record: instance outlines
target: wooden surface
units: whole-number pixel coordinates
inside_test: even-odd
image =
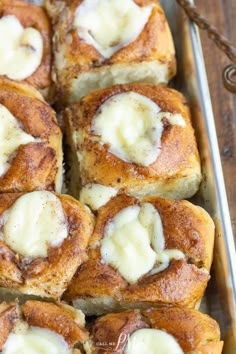
[[[235,240],[236,240],[236,96],[228,92],[223,86],[221,78],[223,68],[230,62],[225,54],[221,53],[219,49],[208,39],[207,34],[201,31],[201,37],[210,90],[216,126],[223,168],[226,186]],[[220,32],[225,34],[236,47],[236,0],[195,0],[196,5],[201,12]]]

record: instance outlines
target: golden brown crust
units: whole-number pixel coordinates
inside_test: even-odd
[[[165,232],[166,247],[170,249],[180,249],[187,254],[191,262],[197,266],[206,268],[209,272],[211,265],[213,256],[214,234],[215,228],[214,223],[207,212],[202,208],[191,203],[185,200],[180,201],[174,200],[168,200],[160,197],[158,198],[149,196],[143,198],[143,202],[152,203],[159,212]]]
[[[107,296],[111,296],[116,299],[116,294],[125,289],[128,285],[127,283],[117,271],[108,265],[102,263],[99,249],[91,249],[88,254],[88,260],[80,266],[77,273],[74,278],[70,285],[65,294],[65,299],[70,301],[79,298],[93,298]]]
[[[39,31],[42,35],[43,39],[44,50],[42,60],[40,65],[34,73],[24,81],[32,85],[36,88],[40,90],[46,89],[50,87],[51,83],[51,63],[52,59],[51,38],[52,34],[50,22],[44,9],[38,6],[31,4],[18,0],[1,0],[0,5],[0,9],[1,17],[8,15],[12,15],[16,16],[24,27],[32,27]]]
[[[37,258],[28,262],[21,256],[9,249],[3,240],[0,243],[0,270],[2,270],[0,278],[0,286],[7,288],[14,288],[26,294],[32,294],[57,299],[62,295],[80,264],[87,259],[86,250],[89,238],[93,230],[93,218],[91,213],[82,205],[70,196],[64,195],[58,195],[64,209],[69,224],[68,237],[65,239],[60,247],[49,247],[47,258]],[[12,206],[13,204],[22,194],[12,194],[2,194],[0,200],[0,218],[6,210]]]
[[[8,303],[0,303],[0,352],[3,346],[11,332],[26,329],[23,322],[25,322],[30,326],[34,326],[50,330],[64,337],[65,340],[71,348],[75,345],[83,342],[88,339],[88,333],[84,326],[84,316],[82,312],[62,303],[49,303],[31,300],[26,302],[21,308],[17,308],[18,306],[16,302]],[[73,353],[77,353],[76,349]]]
[[[142,61],[146,60],[157,59],[161,61],[171,60],[173,66],[172,70],[174,75],[175,71],[174,49],[172,40],[169,33],[167,33],[167,22],[163,11],[160,5],[157,1],[149,0],[135,0],[136,4],[142,7],[152,5],[153,7],[152,13],[144,30],[135,41],[134,41],[114,54],[110,59],[105,59],[95,48],[79,38],[75,29],[72,29],[72,25],[74,18],[75,11],[82,2],[82,0],[73,0],[75,1],[70,1],[62,15],[59,19],[58,24],[59,36],[58,41],[64,43],[63,38],[65,39],[67,35],[70,35],[72,40],[67,49],[66,58],[71,64],[77,64],[79,67],[79,73],[97,65],[110,65],[116,63],[131,63],[142,60]],[[85,55],[81,57],[81,53],[85,53]]]
[[[128,335],[132,335],[136,323],[138,328],[144,328],[146,327],[163,330],[175,337],[185,354],[195,353],[202,354],[220,354],[222,351],[223,342],[220,342],[220,332],[218,324],[210,317],[195,310],[176,308],[166,308],[152,309],[141,311],[137,310],[114,314],[110,314],[97,319],[92,328],[92,353],[100,354],[101,352],[98,344],[103,343],[103,352],[105,354],[109,352],[116,353],[115,347],[122,341],[122,349],[117,353],[122,354],[128,339]],[[124,334],[123,328],[120,324],[127,322],[127,319],[132,319],[132,326],[127,326]],[[113,350],[106,350],[109,342],[113,342]],[[111,337],[113,340],[109,341]]]
[[[22,282],[22,275],[21,271],[18,266],[18,258],[16,254],[2,241],[0,241],[0,286],[4,286],[8,288],[11,288],[17,285],[19,287]]]
[[[224,342],[220,341],[221,342],[211,342],[202,346],[198,348],[197,352],[192,353],[194,354],[213,354],[221,354],[223,349]]]
[[[118,85],[111,88],[95,91],[84,98],[78,103],[73,105],[65,110],[64,117],[67,123],[68,133],[74,136],[74,144],[80,155],[80,173],[83,186],[89,183],[97,183],[118,188],[129,194],[141,196],[149,194],[160,195],[173,198],[182,199],[192,196],[198,189],[201,177],[199,155],[193,129],[191,125],[190,114],[185,98],[178,92],[160,85],[131,84],[129,85]],[[154,163],[148,166],[144,166],[137,164],[124,161],[108,151],[108,145],[99,143],[99,138],[91,132],[91,126],[94,115],[98,109],[107,99],[116,94],[130,91],[135,92],[143,95],[149,98],[159,105],[162,111],[181,114],[186,122],[186,126],[182,127],[175,125],[168,125],[163,132],[161,142],[162,147],[161,152]],[[187,182],[193,180],[191,187]],[[79,134],[79,138],[76,138],[76,134]]]
[[[175,52],[172,38],[168,24],[163,10],[159,2],[155,0],[134,0],[136,4],[142,7],[152,5],[152,11],[148,21],[137,39],[132,42],[115,53],[109,58],[104,58],[92,45],[88,44],[78,36],[77,30],[73,28],[74,15],[77,8],[82,2],[82,0],[65,1],[65,5],[63,10],[60,1],[48,1],[48,7],[54,22],[56,24],[54,29],[55,35],[54,49],[56,58],[54,67],[60,96],[60,101],[71,102],[71,88],[73,79],[84,73],[89,72],[89,73],[96,72],[103,66],[108,70],[112,69],[112,66],[140,64],[142,62],[155,62],[165,64],[168,68],[168,79],[170,79],[176,74],[176,67]],[[60,55],[63,55],[63,69],[59,59]],[[73,92],[74,96],[77,93]]]
[[[194,308],[201,298],[202,298],[208,282],[210,278],[209,274],[202,271],[192,264],[187,264],[187,262],[182,260],[171,261],[171,262],[167,270],[164,271],[152,276],[142,278],[135,284],[128,287],[123,291],[122,302],[131,304],[131,302],[148,304],[154,306],[166,305],[167,306],[171,305],[188,307],[189,308]]]
[[[26,96],[40,100],[45,103],[44,99],[39,91],[35,88],[29,84],[25,82],[18,82],[7,78],[3,76],[1,76],[0,79],[0,84],[1,90],[6,91],[10,92],[9,93],[13,92],[17,94],[18,93],[19,93]]]
[[[94,231],[90,241],[89,259],[81,266],[65,294],[65,298],[69,300],[101,298],[110,296],[123,306],[129,306],[133,303],[137,303],[146,306],[151,305],[155,306],[166,305],[176,305],[190,307],[194,307],[203,294],[209,279],[209,271],[212,259],[214,236],[214,226],[213,222],[207,213],[202,209],[193,205],[186,201],[172,201],[157,197],[148,198],[144,198],[144,202],[151,202],[161,215],[165,240],[165,247],[168,249],[177,249],[181,251],[185,254],[185,259],[171,261],[169,267],[163,271],[153,275],[146,275],[141,278],[133,285],[129,285],[122,277],[117,270],[107,264],[103,263],[101,258],[99,241],[103,238],[106,224],[121,210],[126,207],[141,203],[137,199],[124,195],[119,195],[111,200],[103,207],[98,210],[98,216]],[[202,271],[202,267],[206,269]]]
[[[214,348],[216,342],[220,342],[220,330],[217,322],[208,316],[201,313],[195,310],[175,308],[169,308],[168,310],[165,308],[161,308],[159,309],[155,309],[147,310],[142,312],[143,314],[150,322],[152,328],[161,328],[165,329],[168,333],[173,335],[178,341],[181,346],[186,353],[198,349],[206,347],[212,343]],[[212,351],[208,353],[213,353],[212,347]]]
[[[0,76],[0,104],[4,105],[24,127],[24,131],[40,141],[20,146],[15,155],[8,170],[4,175],[0,177],[0,193],[30,191],[44,189],[55,191],[61,189],[60,182],[62,171],[62,136],[61,131],[57,123],[55,113],[49,105],[45,102],[40,94],[29,85],[15,82]]]
[[[111,348],[118,354],[123,353],[124,341],[126,342],[126,338],[138,329],[147,328],[150,326],[145,322],[145,320],[139,311],[131,310],[125,312],[121,314],[109,314],[103,317],[97,319],[92,327],[91,336],[93,340],[93,344],[97,349],[96,353],[102,352],[105,354],[108,352],[112,352],[112,350],[106,350],[106,348],[111,342]]]
[[[1,351],[3,346],[14,326],[14,320],[17,318],[16,303],[8,303],[10,304],[5,303],[1,303],[0,306],[0,351]]]
[[[45,303],[38,301],[27,301],[22,307],[22,311],[24,320],[30,325],[48,329],[53,331],[63,336],[67,343],[72,347],[79,342],[83,342],[88,339],[88,333],[84,327],[76,323],[76,310],[72,309],[69,310],[60,303],[55,304],[51,303]]]

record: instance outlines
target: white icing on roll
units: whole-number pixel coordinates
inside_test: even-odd
[[[5,75],[14,80],[24,80],[34,73],[41,63],[43,54],[43,39],[39,31],[31,27],[24,28],[19,21],[14,15],[7,15],[0,18],[0,75]]]
[[[36,139],[31,135],[24,132],[23,128],[20,123],[11,113],[6,107],[0,104],[0,177],[7,171],[10,166],[10,160],[14,155],[14,154],[21,145],[25,145],[32,142],[36,142]]]
[[[167,268],[171,259],[180,259],[185,257],[181,251],[177,250],[165,250],[165,241],[161,219],[158,212],[151,203],[144,203],[140,206],[136,205],[122,209],[107,225],[104,232],[104,236],[101,242],[101,253],[103,262],[111,265],[120,272],[120,273],[130,284],[134,283],[141,277],[151,271],[155,273],[159,272]]]
[[[161,139],[164,128],[164,117],[169,124],[177,125],[182,127],[186,126],[183,117],[179,114],[173,114],[169,112],[161,112],[160,108],[154,101],[143,95],[133,92],[127,92],[114,95],[103,103],[95,115],[92,122],[92,132],[100,137],[100,144],[109,144],[109,151],[124,161],[136,163],[145,166],[147,166],[155,162],[161,151]]]
[[[132,0],[84,0],[78,7],[76,11],[73,25],[78,31],[79,37],[98,50],[100,54],[107,58],[111,57],[114,53],[136,40],[143,30],[148,20],[152,10],[152,6],[146,6],[140,7]]]
[[[52,331],[47,329],[36,327],[30,327],[23,333],[10,333],[3,347],[2,354],[40,354],[44,353],[57,354],[72,354],[72,351],[63,337]]]
[[[89,206],[91,209],[96,210],[107,203],[111,198],[115,196],[118,192],[115,188],[111,187],[109,187],[99,184],[94,184],[96,183],[92,184],[89,184],[83,187],[80,193],[80,202]]]
[[[59,247],[68,235],[68,228],[67,219],[62,205],[58,197],[48,191],[37,191],[31,193],[25,194],[17,199],[15,203],[6,212],[3,217],[3,221],[2,236],[7,245],[14,251],[25,257],[47,257],[48,247]]]
[[[124,354],[142,354],[146,353],[151,354],[184,354],[184,353],[180,346],[174,337],[164,331],[156,329],[141,329],[136,331],[130,336],[127,344],[124,351]]]

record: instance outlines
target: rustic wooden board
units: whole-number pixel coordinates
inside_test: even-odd
[[[236,96],[229,93],[223,86],[221,78],[223,68],[230,62],[226,56],[218,50],[212,42],[208,39],[207,34],[201,31],[201,37],[208,78],[213,107],[222,162],[225,179],[228,198],[235,240],[236,242]],[[236,47],[236,27],[235,23],[236,15],[236,0],[211,0],[207,1],[199,0],[195,0],[196,5],[201,12],[220,32],[225,34],[232,42]]]

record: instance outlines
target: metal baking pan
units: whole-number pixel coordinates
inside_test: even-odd
[[[175,43],[178,67],[178,74],[170,85],[184,93],[189,102],[192,115],[192,122],[195,129],[201,159],[203,179],[200,189],[196,196],[192,200],[192,202],[201,206],[207,210],[215,221],[216,229],[214,256],[213,264],[211,274],[212,276],[200,308],[204,312],[216,319],[220,325],[222,334],[222,338],[225,342],[223,353],[227,354],[236,353],[236,260],[235,247],[231,224],[223,175],[212,108],[208,86],[205,67],[199,35],[197,27],[186,18],[186,16],[174,0],[161,0],[162,5],[166,13],[174,39]]]
[[[215,221],[216,229],[216,234],[213,264],[211,274],[211,278],[205,295],[201,305],[200,310],[208,314],[217,320],[221,328],[222,338],[225,341],[223,354],[236,354],[236,260],[235,247],[231,224],[218,145],[214,120],[208,86],[205,67],[199,35],[197,27],[193,24],[189,22],[186,16],[177,4],[175,0],[160,0],[164,9],[171,28],[175,43],[178,67],[178,73],[175,79],[171,82],[171,86],[181,91],[188,99],[192,115],[192,120],[196,135],[201,159],[203,179],[199,192],[191,201],[196,204],[201,206],[206,209]],[[28,2],[42,4],[44,0],[28,0]]]

